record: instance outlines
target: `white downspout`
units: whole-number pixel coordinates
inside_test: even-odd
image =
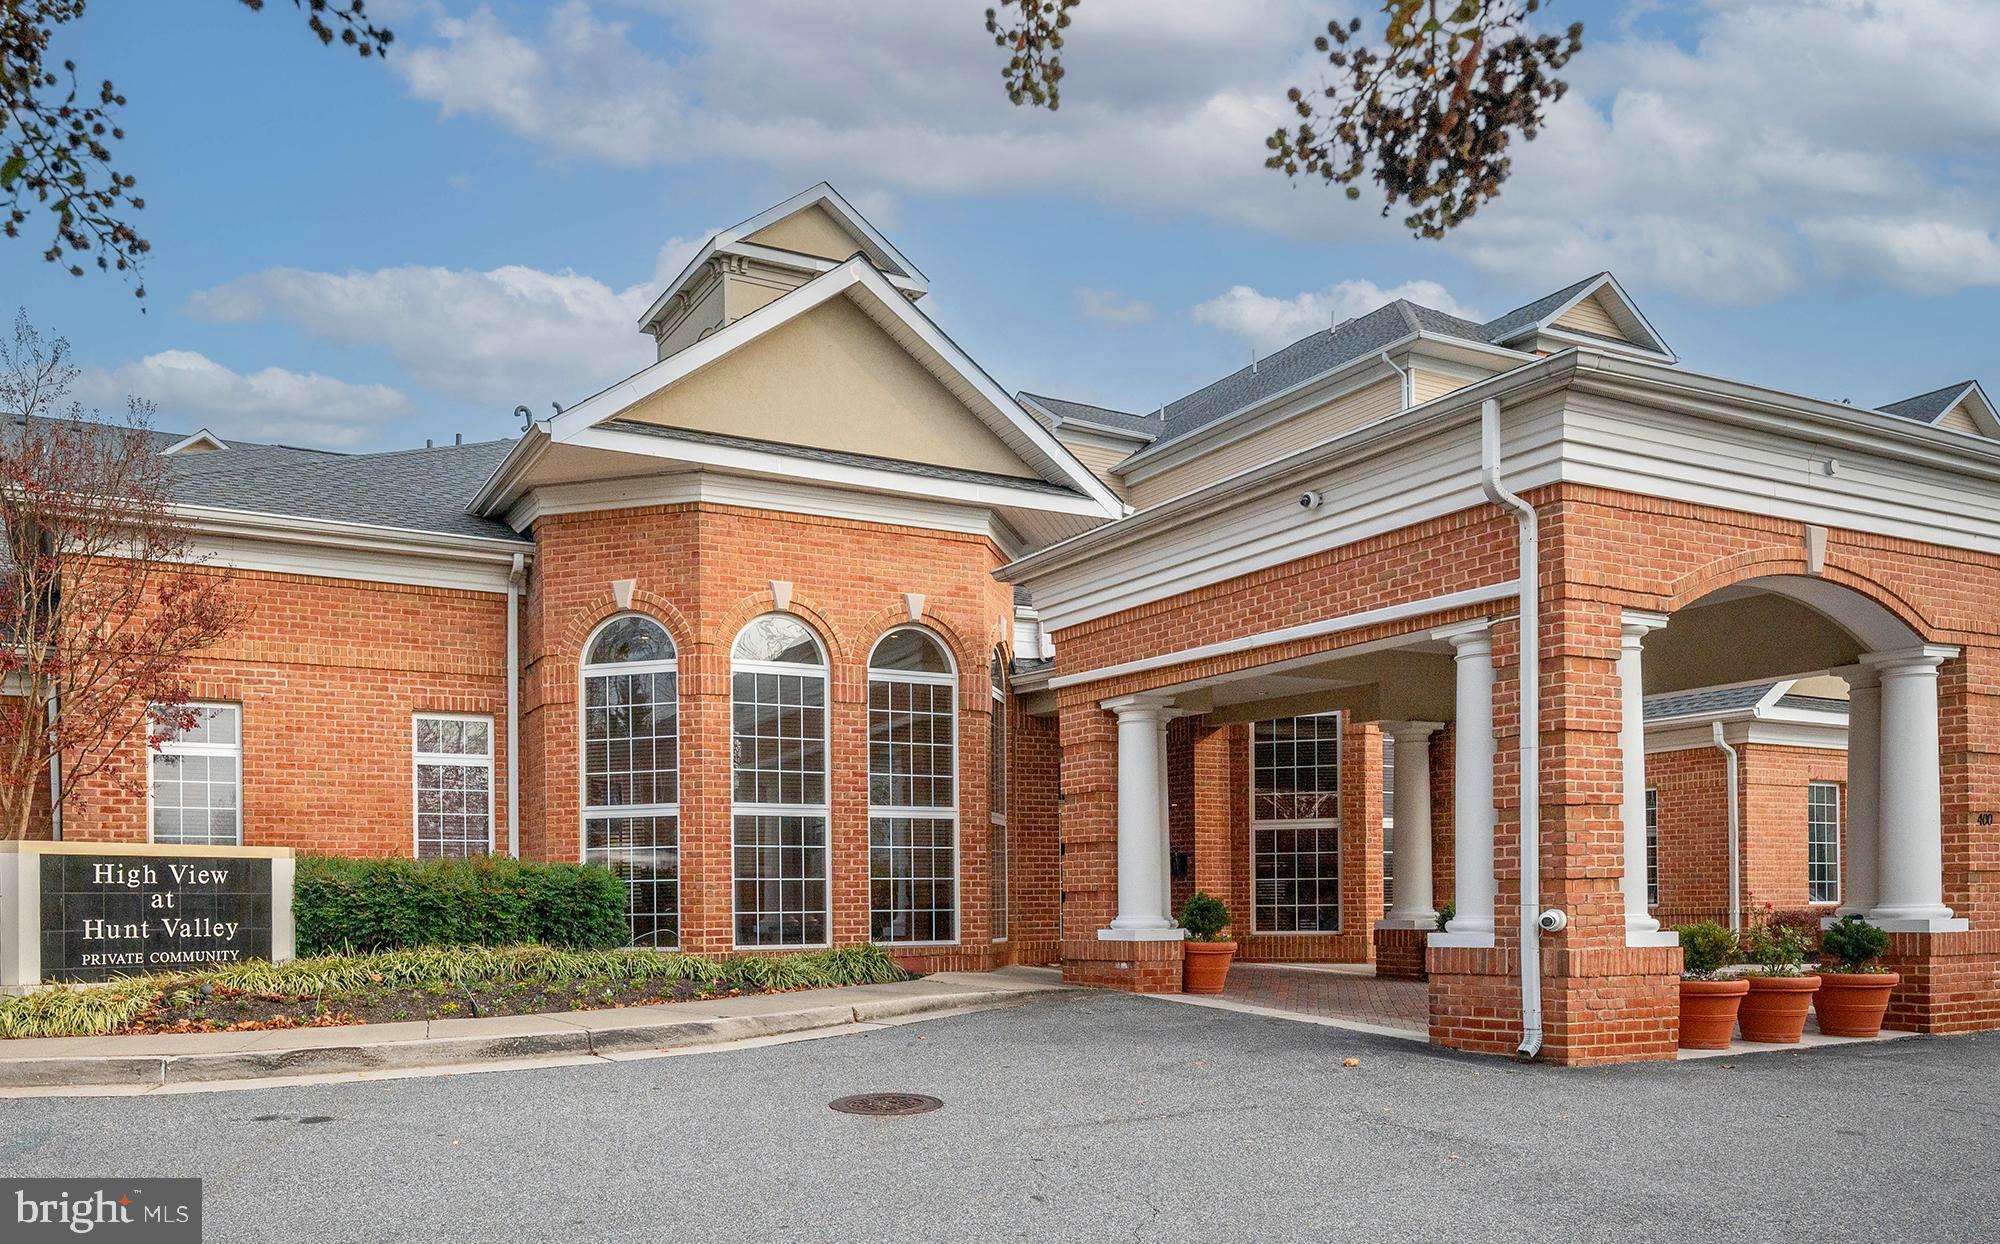
[[[1727,847],[1729,858],[1729,926],[1732,932],[1740,933],[1742,928],[1740,872],[1740,813],[1738,752],[1725,739],[1723,722],[1712,722],[1713,743],[1727,757]]]
[[[519,644],[519,610],[521,586],[525,578],[525,556],[516,552],[509,573],[506,600],[506,667],[507,819],[508,855],[518,859],[520,852],[519,814],[520,778],[519,727],[519,693],[520,671]]]
[[[60,752],[52,747],[50,751],[49,768],[49,788],[51,803],[51,838],[55,841],[63,840],[63,814],[62,760]],[[52,690],[48,698],[47,717],[51,739],[55,738],[59,711],[58,692]]]
[[[1414,382],[1411,370],[1397,365],[1391,358],[1387,350],[1383,350],[1379,356],[1382,362],[1397,373],[1401,379],[1400,390],[1400,409],[1408,409],[1414,405]]]
[[[1543,1029],[1540,962],[1539,823],[1539,551],[1538,517],[1535,508],[1503,485],[1500,478],[1500,403],[1490,397],[1481,403],[1481,483],[1488,500],[1514,513],[1518,521],[1519,741],[1520,974],[1522,1034],[1516,1057],[1524,1062],[1536,1058],[1543,1045]]]

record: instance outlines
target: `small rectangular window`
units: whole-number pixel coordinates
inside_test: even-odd
[[[493,726],[491,718],[437,714],[418,714],[413,725],[414,852],[417,858],[464,857],[489,853],[493,848]]]
[[[1645,837],[1647,902],[1649,909],[1658,906],[1660,890],[1658,792],[1656,788],[1648,788],[1645,793]]]
[[[233,704],[190,704],[195,719],[189,729],[164,736],[154,735],[158,742],[149,764],[150,827],[153,842],[183,845],[241,845],[241,707]]]
[[[1840,790],[1836,783],[1816,782],[1808,785],[1807,821],[1808,841],[1808,900],[1816,905],[1840,902]]]

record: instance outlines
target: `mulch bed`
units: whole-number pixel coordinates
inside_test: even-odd
[[[777,991],[754,988],[711,989],[684,980],[670,985],[590,982],[572,984],[519,982],[477,986],[389,987],[315,997],[297,998],[205,986],[191,997],[167,994],[122,1033],[180,1033],[279,1029],[568,1012],[666,1004]]]

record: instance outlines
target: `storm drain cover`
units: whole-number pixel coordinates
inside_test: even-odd
[[[944,1103],[937,1097],[913,1093],[877,1092],[847,1096],[833,1100],[828,1105],[835,1111],[852,1114],[884,1117],[915,1115],[939,1109]]]

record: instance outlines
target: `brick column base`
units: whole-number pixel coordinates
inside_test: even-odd
[[[1427,979],[1425,957],[1428,931],[1417,929],[1377,927],[1373,932],[1377,976],[1383,978],[1413,980]]]
[[[1063,983],[1143,993],[1181,993],[1183,946],[1181,940],[1139,941],[1067,940],[1062,943]]]
[[[1892,995],[1885,1027],[1934,1035],[2000,1029],[2000,931],[1980,930],[1954,933],[1891,933],[1889,950],[1882,959],[1884,966],[1903,975]]]
[[[1510,1055],[1517,1049],[1520,1033],[1517,957],[1511,950],[1426,946],[1426,966],[1429,983],[1430,1042],[1442,1047],[1480,1053]]]
[[[1573,951],[1546,945],[1542,951],[1544,1062],[1563,1065],[1673,1059],[1678,1046],[1678,983],[1682,960],[1679,947],[1647,947]],[[1429,946],[1426,957],[1430,981],[1430,1033],[1433,1044],[1472,1052],[1512,1055],[1519,1046],[1521,1026],[1517,951]]]

